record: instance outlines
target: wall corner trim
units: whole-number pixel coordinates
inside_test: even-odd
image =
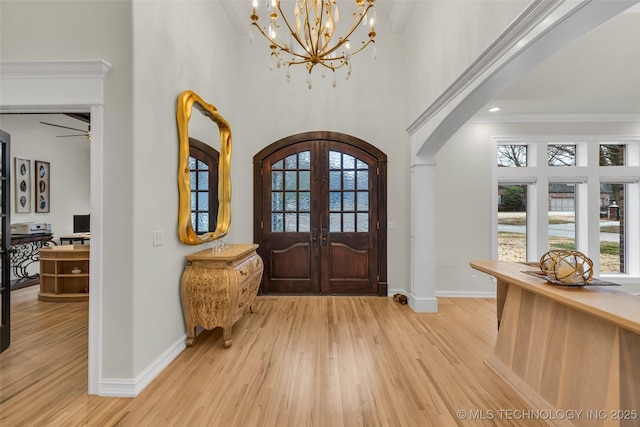
[[[98,395],[108,397],[135,397],[161,373],[186,347],[185,343],[186,335],[184,334],[176,341],[135,378],[104,378],[100,381]]]

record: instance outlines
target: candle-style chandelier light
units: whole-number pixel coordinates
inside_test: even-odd
[[[286,18],[280,0],[266,0],[266,7],[269,14],[269,25],[263,28],[258,23],[258,0],[253,0],[252,23],[270,43],[272,66],[279,68],[287,66],[287,82],[291,77],[289,69],[291,65],[305,64],[307,69],[307,85],[311,90],[311,73],[315,65],[319,65],[332,71],[334,88],[336,84],[335,70],[347,66],[347,80],[352,70],[351,57],[366,48],[369,44],[373,44],[373,57],[376,58],[375,39],[376,14],[373,0],[355,0],[356,10],[353,14],[354,22],[341,38],[336,35],[337,26],[340,16],[338,9],[337,0],[298,0],[292,1],[284,0],[283,3],[293,5],[293,17]],[[368,28],[367,38],[362,41],[360,46],[352,46],[350,38],[361,25]],[[282,28],[283,34],[279,33]]]

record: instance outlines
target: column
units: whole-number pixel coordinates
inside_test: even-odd
[[[434,156],[413,156],[411,166],[411,287],[409,297],[409,306],[416,312],[437,312],[437,300],[435,296],[436,282],[436,243],[435,239],[436,191],[435,179],[436,175],[436,165]]]

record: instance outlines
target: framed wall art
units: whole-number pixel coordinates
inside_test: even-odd
[[[31,161],[23,158],[15,157],[15,209],[16,213],[29,213],[31,210]]]
[[[39,213],[46,213],[50,212],[50,163],[36,160],[34,164],[35,172],[35,211]]]

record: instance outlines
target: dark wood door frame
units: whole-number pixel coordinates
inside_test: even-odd
[[[263,240],[262,207],[270,200],[263,200],[263,194],[261,190],[263,185],[263,179],[270,179],[262,174],[264,160],[274,153],[286,147],[310,141],[334,141],[338,143],[350,145],[366,152],[377,160],[377,172],[379,176],[379,184],[375,190],[378,201],[378,223],[375,230],[379,242],[377,261],[378,265],[377,284],[377,295],[386,296],[388,287],[387,278],[387,155],[369,143],[353,136],[341,133],[328,131],[312,131],[288,136],[269,145],[263,149],[254,156],[254,242],[260,244]],[[257,251],[265,260],[266,258],[261,246]]]
[[[11,187],[10,146],[10,135],[0,129],[0,188],[1,192],[0,199],[0,205],[2,214],[0,218],[0,309],[0,353],[4,351],[9,347],[11,339],[11,320],[10,252],[10,243],[11,239],[10,224],[11,218],[10,199],[12,191]]]

